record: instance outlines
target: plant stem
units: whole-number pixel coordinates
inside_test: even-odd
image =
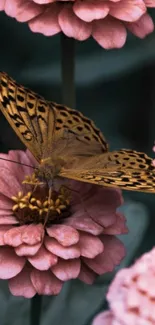
[[[36,294],[31,300],[30,315],[30,325],[40,325],[41,317],[41,310],[42,300],[42,296]]]
[[[72,108],[75,108],[76,97],[75,90],[75,41],[73,38],[69,38],[62,33],[61,36],[61,65],[62,85],[62,103]]]

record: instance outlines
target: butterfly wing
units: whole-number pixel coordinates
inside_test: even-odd
[[[1,72],[0,75],[0,108],[9,123],[21,140],[25,145],[31,152],[38,162],[42,159],[44,147],[50,146],[54,128],[54,115],[48,103],[42,97],[31,91],[23,87],[18,84],[11,78],[5,73]]]
[[[95,152],[98,154],[107,151],[108,146],[100,130],[96,128],[93,122],[89,119],[84,117],[81,113],[77,111],[56,103],[47,101],[42,97],[30,90],[20,85],[11,78],[5,72],[0,72],[0,109],[20,139],[31,152],[38,162],[43,158],[51,157],[54,151],[59,154],[65,151],[69,141],[70,144],[67,150],[71,152],[71,138],[73,135],[77,148],[81,142],[83,150],[82,150],[84,154],[88,150],[91,156]]]
[[[155,170],[152,164],[152,159],[143,153],[130,150],[121,150],[107,153],[93,157],[83,160],[82,166],[79,161],[78,166],[73,165],[72,168],[64,170],[60,173],[60,176],[84,182],[101,185],[101,186],[116,187],[128,190],[147,192],[155,192]]]
[[[56,118],[55,120],[54,133],[55,142],[64,140],[68,140],[67,144],[65,149],[70,146],[74,151],[74,149],[78,150],[80,149],[76,147],[81,147],[81,155],[82,154],[92,151],[92,156],[94,153],[99,154],[108,151],[108,145],[102,133],[95,125],[93,121],[86,117],[78,111],[54,102],[50,102],[53,111],[54,111]]]

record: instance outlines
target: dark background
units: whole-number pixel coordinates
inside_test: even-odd
[[[83,42],[76,42],[76,108],[95,121],[96,125],[102,130],[110,145],[110,149],[127,148],[143,151],[153,157],[152,148],[155,136],[155,32],[143,40],[138,39],[132,35],[128,35],[128,40],[123,49],[106,51],[99,46],[93,39]],[[61,67],[61,46],[60,35],[53,37],[48,37],[38,34],[33,34],[26,25],[18,23],[1,12],[0,17],[0,70],[5,71],[19,82],[53,101],[62,102]],[[44,309],[42,324],[67,324],[80,325],[89,324],[94,314],[104,307],[104,293],[112,275],[106,278],[101,277],[94,286],[89,287],[77,281],[68,282],[58,297],[45,297],[44,302]],[[155,224],[155,199],[154,194],[147,194],[130,192],[123,192],[125,200],[124,212],[129,223],[130,233],[126,244],[129,255],[125,262],[126,266],[137,257],[154,246],[155,238],[154,234]],[[14,298],[9,294],[6,282],[1,281],[0,302],[0,324],[28,324],[29,301],[22,298]],[[24,148],[16,136],[0,112],[0,149],[5,152],[11,149]]]

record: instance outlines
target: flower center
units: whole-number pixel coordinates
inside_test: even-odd
[[[61,222],[61,220],[70,215],[70,191],[63,186],[60,186],[59,190],[50,189],[45,183],[41,182],[33,175],[31,176],[27,176],[23,183],[29,184],[31,188],[26,194],[22,192],[18,192],[17,196],[13,196],[12,199],[14,203],[12,210],[20,224],[24,224],[39,223],[46,224],[46,226],[51,224]]]

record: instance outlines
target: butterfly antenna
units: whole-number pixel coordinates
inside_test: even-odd
[[[19,162],[13,160],[2,158],[0,156],[0,160],[2,160],[14,163],[24,166],[29,167],[33,169],[38,169],[38,168],[30,165]]]

